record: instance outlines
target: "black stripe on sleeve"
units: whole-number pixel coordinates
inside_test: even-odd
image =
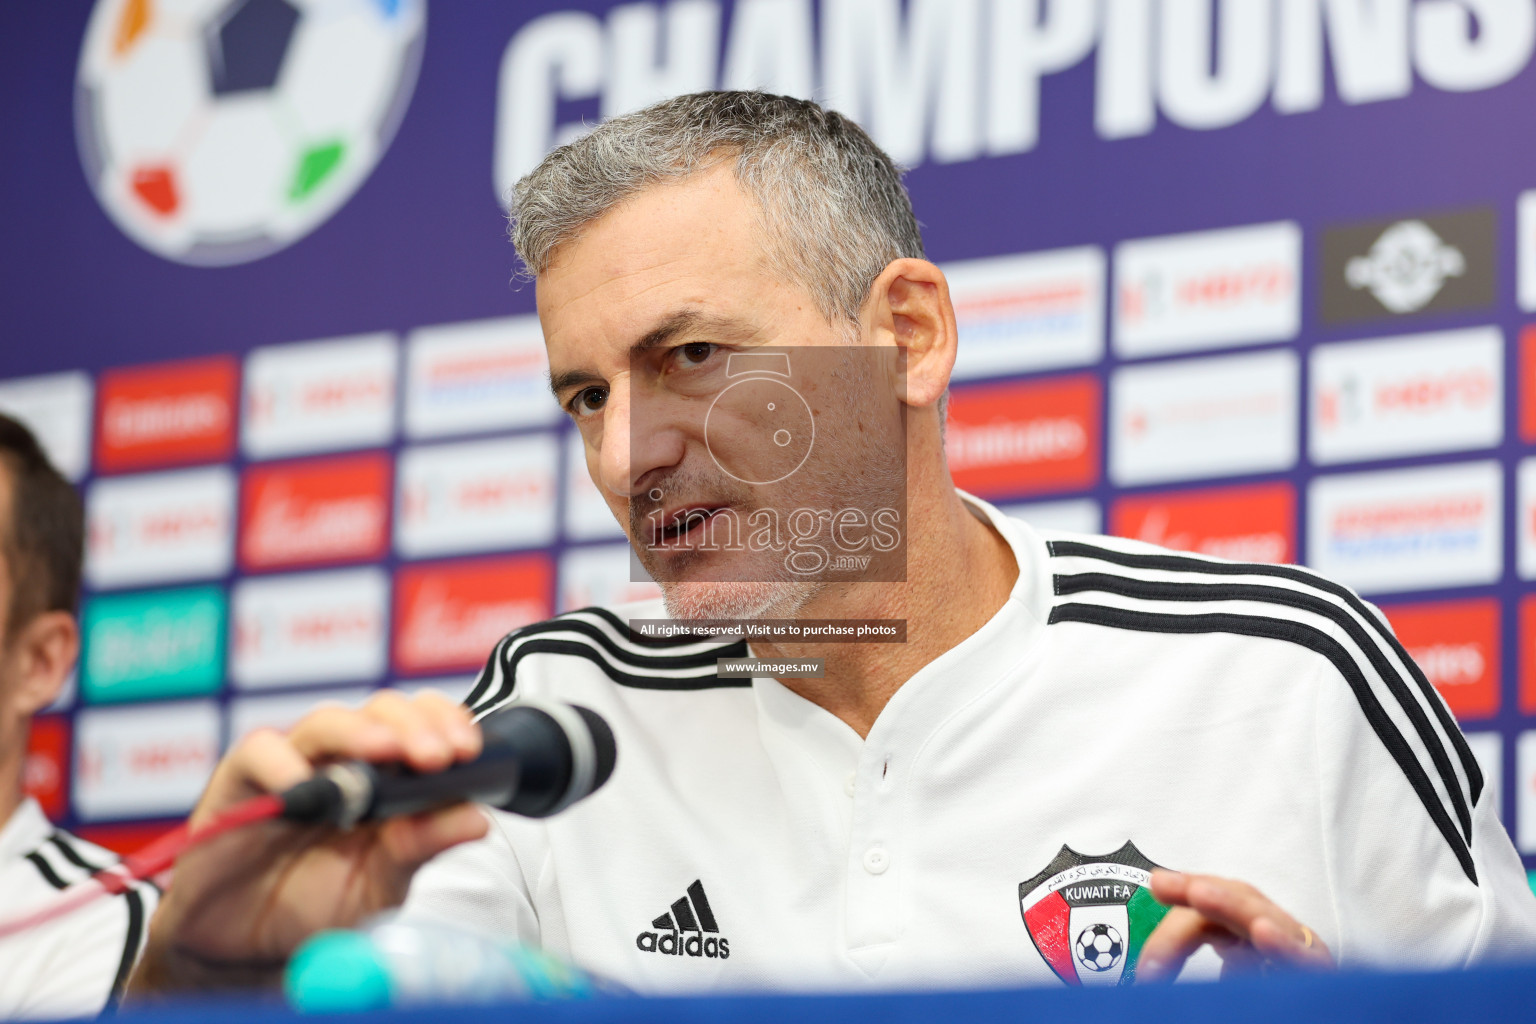
[[[25,858],[30,861],[48,883],[56,889],[62,890],[68,887],[68,883],[61,877],[41,854],[35,850],[25,854]]]
[[[108,865],[104,864],[98,865],[87,861],[79,852],[66,833],[55,831],[49,838],[49,842],[72,864],[93,874]]]
[[[1078,603],[1057,604],[1049,616],[1049,623],[1074,622],[1145,632],[1177,634],[1221,633],[1280,640],[1298,644],[1328,658],[1350,686],[1369,724],[1397,763],[1470,880],[1476,885],[1478,880],[1470,851],[1411,749],[1393,724],[1351,655],[1344,647],[1321,630],[1290,620],[1230,614],[1165,614]]]
[[[1247,601],[1276,604],[1312,613],[1337,625],[1361,651],[1402,708],[1438,771],[1466,839],[1471,842],[1472,820],[1460,784],[1445,748],[1419,703],[1364,628],[1347,610],[1318,595],[1279,587],[1226,583],[1180,583],[1142,580],[1100,573],[1083,573],[1055,576],[1056,593],[1064,595],[1098,591],[1135,599],[1167,601]]]
[[[145,913],[141,893],[130,888],[124,894],[128,917],[124,945],[108,1001],[108,1006],[114,1006],[120,1001],[139,952],[139,948],[143,937]]]
[[[1241,563],[1212,560],[1182,555],[1125,552],[1076,541],[1047,541],[1047,547],[1052,556],[1091,558],[1130,568],[1215,575],[1250,575],[1271,576],[1306,585],[1338,598],[1367,623],[1378,637],[1402,662],[1418,687],[1456,752],[1469,784],[1471,805],[1476,806],[1482,792],[1484,781],[1480,766],[1456,723],[1421,669],[1413,660],[1397,638],[1353,591],[1325,577],[1295,566],[1260,563]]]

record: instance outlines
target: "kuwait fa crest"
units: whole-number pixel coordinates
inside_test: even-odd
[[[1085,856],[1065,846],[1042,872],[1019,885],[1021,912],[1032,941],[1051,969],[1068,985],[1130,985],[1134,980],[1141,947],[1168,909],[1153,898],[1149,886],[1153,864],[1129,841],[1116,851],[1101,856]]]

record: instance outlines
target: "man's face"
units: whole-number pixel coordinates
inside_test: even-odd
[[[853,325],[829,323],[801,285],[769,267],[753,202],[738,189],[728,162],[690,178],[648,189],[590,225],[558,251],[553,265],[538,278],[537,295],[556,398],[579,425],[590,473],[649,573],[661,584],[670,612],[680,617],[730,617],[792,613],[831,578],[825,571],[807,572],[806,536],[831,537],[832,517],[851,507],[867,513],[892,504],[905,508],[903,407],[898,397],[897,348],[871,345]],[[860,537],[859,516],[852,516],[839,536]]]

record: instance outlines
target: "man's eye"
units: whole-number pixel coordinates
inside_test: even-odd
[[[674,350],[676,359],[681,368],[696,368],[708,360],[718,347],[713,343],[697,342],[683,345]]]
[[[606,403],[607,395],[606,388],[590,387],[577,393],[573,398],[570,404],[571,412],[578,417],[587,416],[600,411]]]

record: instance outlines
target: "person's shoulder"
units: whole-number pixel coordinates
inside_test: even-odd
[[[576,609],[511,631],[499,641],[465,703],[479,716],[518,697],[537,696],[565,699],[599,690],[673,691],[713,689],[739,685],[740,681],[717,678],[715,665],[721,657],[745,656],[745,644],[735,638],[705,638],[672,628],[687,626],[668,617],[661,599]]]

